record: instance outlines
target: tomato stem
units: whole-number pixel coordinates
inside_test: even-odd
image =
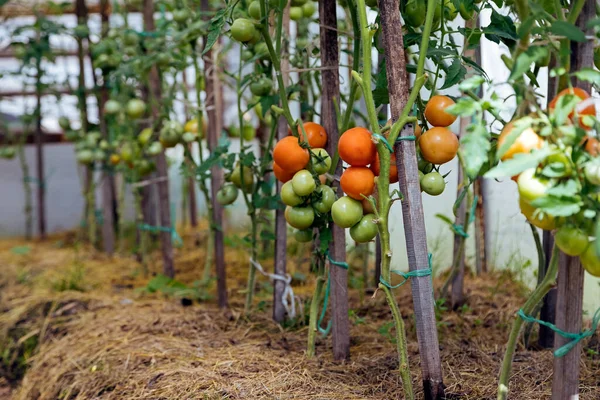
[[[309,325],[307,343],[307,355],[310,359],[315,356],[315,342],[317,330],[317,325],[319,305],[325,281],[325,272],[324,263],[322,262],[320,257],[316,257],[315,260],[317,264],[317,275],[316,286],[311,301],[309,317]]]

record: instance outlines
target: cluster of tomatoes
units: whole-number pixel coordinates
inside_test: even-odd
[[[596,115],[596,107],[589,94],[580,88],[569,88],[560,92],[548,105],[549,119],[535,119],[536,123],[521,132],[501,158],[504,161],[511,160],[517,155],[530,153],[535,150],[548,149],[551,153],[536,167],[528,169],[511,178],[517,183],[519,195],[519,205],[522,213],[531,224],[544,230],[556,230],[555,243],[564,253],[573,256],[579,256],[584,267],[591,275],[600,276],[600,260],[595,251],[594,225],[593,220],[599,208],[598,197],[600,190],[600,172],[599,141],[591,133],[594,123],[591,117]],[[568,197],[582,197],[580,211],[570,215],[560,212],[555,215],[542,211],[536,206],[540,201],[556,195],[556,189],[563,187],[572,187]],[[560,116],[554,115],[557,104],[565,96],[569,98],[577,98],[575,107],[564,121],[559,121]],[[517,120],[506,124],[498,139],[498,147],[502,146],[518,124]]]

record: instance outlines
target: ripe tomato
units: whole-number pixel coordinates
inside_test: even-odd
[[[363,210],[363,214],[371,214],[375,212],[375,211],[371,203],[368,199],[363,199],[361,202]],[[373,193],[376,194],[376,192]]]
[[[275,146],[273,152],[273,156],[274,162],[287,172],[294,173],[305,168],[305,167],[309,161],[309,154],[308,150],[301,147],[297,138],[292,136],[288,136],[280,140]]]
[[[362,205],[361,202],[347,196],[344,196],[333,203],[331,211],[334,223],[343,228],[350,228],[360,221],[363,215]]]
[[[293,178],[294,174],[286,171],[281,168],[280,166],[275,163],[273,163],[273,172],[275,176],[280,182],[285,183],[289,181]]]
[[[389,180],[390,184],[398,182],[398,172],[396,162],[396,158],[394,153],[391,154],[389,173]],[[380,155],[376,154],[375,162],[370,165],[370,168],[375,176],[380,176],[380,161],[379,156]]]
[[[589,100],[591,96],[586,91],[580,88],[569,88],[565,89],[558,93],[556,97],[549,103],[548,108],[551,111],[553,111],[559,99],[564,96],[568,94],[574,95],[578,97],[582,100],[569,115],[569,119],[575,120],[575,113],[580,117],[586,115],[590,115],[595,116],[596,114],[595,104],[593,100]],[[592,127],[584,124],[580,121],[581,126],[589,130]]]
[[[121,159],[119,155],[117,154],[112,154],[110,157],[109,162],[110,160],[111,165],[118,165],[120,163]]]
[[[282,202],[288,206],[296,206],[302,204],[303,200],[299,195],[295,193],[293,188],[291,180],[283,185],[282,186],[280,195]]]
[[[250,20],[243,18],[237,18],[233,23],[231,27],[231,34],[234,40],[241,42],[247,42],[251,40],[255,36],[256,30],[255,26]]]
[[[374,174],[368,167],[357,167],[351,166],[344,171],[341,177],[340,182],[341,187],[344,192],[345,193],[352,198],[361,201],[364,196],[368,196],[372,194],[374,190]]]
[[[520,197],[526,202],[530,202],[545,195],[546,191],[550,188],[551,183],[546,180],[535,177],[535,168],[531,168],[524,171],[520,174],[517,180],[518,189]]]
[[[376,222],[376,218],[375,214],[368,214],[363,216],[359,222],[350,228],[350,234],[353,240],[358,243],[364,243],[368,242],[372,240],[377,236],[378,232],[378,226]]]
[[[301,170],[296,173],[292,179],[292,187],[295,193],[300,196],[307,196],[311,194],[316,188],[316,184],[314,179],[311,173],[307,170]]]
[[[319,212],[323,214],[327,213],[331,210],[332,206],[336,199],[336,196],[334,191],[330,186],[322,185],[316,189],[317,196],[321,196],[313,204],[313,208]]]
[[[423,133],[419,140],[419,145],[422,157],[427,161],[439,165],[451,161],[457,154],[459,147],[459,142],[457,136],[448,129],[443,127],[434,127]]]
[[[312,207],[295,207],[287,206],[284,215],[289,225],[297,229],[302,230],[309,228],[312,224],[314,220],[314,212]]]
[[[313,233],[311,229],[306,229],[304,230],[299,230],[295,231],[294,236],[295,240],[301,243],[304,243],[311,242],[313,237]]]
[[[198,122],[197,118],[193,118],[186,122],[184,126],[184,132],[195,133],[193,134],[198,134],[200,138],[204,138],[204,135],[207,130],[207,120],[206,118],[202,118],[202,123],[203,127],[201,132],[199,132],[198,127]]]
[[[307,122],[303,124],[303,125],[306,136],[309,144],[311,148],[324,148],[327,142],[327,134],[323,126],[319,124],[312,122]],[[304,141],[304,137],[301,129],[299,128],[298,130],[300,141]]]
[[[414,130],[414,135],[418,141],[422,133],[422,127],[420,125],[416,124],[415,123]]]
[[[132,119],[138,119],[142,117],[146,111],[146,106],[145,102],[139,99],[132,99],[127,102],[126,106],[125,111],[128,117]]]
[[[570,256],[578,256],[584,253],[589,245],[588,235],[584,231],[572,226],[563,226],[558,229],[554,239],[556,244],[562,252]]]
[[[597,139],[593,137],[586,136],[581,143],[585,145],[584,146],[585,151],[589,153],[592,156],[598,156],[600,153],[600,141]]]
[[[427,103],[424,114],[428,122],[432,124],[435,127],[446,127],[450,125],[455,121],[457,117],[445,111],[449,107],[455,104],[455,103],[450,97],[442,95],[433,95]]]
[[[237,187],[231,184],[226,184],[221,187],[217,193],[216,198],[217,202],[222,205],[229,205],[233,203],[237,199],[239,191]]]
[[[445,182],[443,176],[437,172],[434,171],[424,175],[420,180],[421,190],[430,195],[435,196],[439,195],[444,192],[445,186]]]
[[[597,255],[595,249],[595,242],[592,242],[588,247],[584,253],[580,257],[581,263],[585,270],[590,274],[595,277],[600,277],[600,259]]]
[[[312,164],[314,169],[317,174],[324,174],[328,172],[331,167],[332,162],[331,158],[325,149],[321,148],[314,148],[311,152],[311,158]]]
[[[239,188],[243,190],[247,193],[251,191],[254,183],[254,178],[251,167],[246,166],[243,167],[243,183],[242,180],[242,168],[238,164],[229,177],[229,181]]]
[[[546,230],[552,230],[556,228],[557,222],[555,218],[547,214],[542,215],[538,214],[534,216],[535,211],[536,213],[536,208],[532,206],[526,201],[520,197],[519,201],[519,205],[521,212],[531,224],[541,229]]]
[[[345,132],[340,138],[338,144],[338,150],[340,158],[351,166],[360,166],[365,167],[370,164],[375,160],[376,152],[376,148],[375,144],[372,140],[372,135],[367,129],[360,127],[356,127]]]
[[[540,149],[543,145],[543,139],[534,132],[532,128],[526,128],[519,136],[502,156],[501,159],[504,161],[513,158],[515,154],[524,153],[529,153],[535,149]],[[504,127],[498,139],[498,149],[502,146],[506,140],[507,136],[511,133],[514,127],[515,121],[511,121]]]

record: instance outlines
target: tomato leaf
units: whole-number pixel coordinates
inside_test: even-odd
[[[565,217],[573,215],[579,212],[583,203],[579,196],[557,196],[548,195],[538,198],[531,202],[532,206],[552,216],[559,217]]]
[[[577,78],[577,79],[590,82],[593,85],[600,85],[600,71],[596,70],[592,68],[582,68],[581,70],[574,72],[574,74]]]
[[[488,152],[491,146],[490,140],[491,136],[489,132],[483,124],[473,124],[468,126],[465,134],[460,139],[460,145],[461,153],[468,155],[463,160],[465,171],[470,179],[475,179],[481,168],[488,160]]]
[[[435,215],[437,218],[446,223],[449,225],[453,225],[454,223],[450,218],[442,214],[439,214],[439,213]]]
[[[556,35],[565,37],[572,41],[581,42],[585,42],[586,38],[584,32],[576,26],[568,21],[560,20],[555,20],[550,27],[550,31]]]
[[[279,95],[273,95],[269,96],[261,96],[259,101],[260,101],[262,113],[262,117],[264,118],[267,112],[271,110],[271,106],[274,105],[278,105],[280,100]]]
[[[328,251],[330,242],[333,240],[332,231],[330,227],[329,226],[327,227],[323,227],[319,232],[319,242],[320,240],[319,246],[321,253],[325,253]]]
[[[468,117],[473,115],[480,111],[481,111],[481,105],[476,100],[466,97],[465,98],[461,98],[453,105],[447,108],[446,112],[457,116]]]
[[[555,126],[564,126],[568,120],[570,113],[574,110],[576,106],[581,100],[580,98],[574,95],[570,94],[565,95],[560,97],[557,102],[551,116],[553,118]]]
[[[510,75],[509,80],[519,79],[522,75],[530,70],[532,65],[539,60],[542,59],[548,55],[548,49],[544,47],[540,46],[531,46],[524,52],[520,54],[517,58]]]
[[[376,108],[383,104],[389,104],[389,95],[387,79],[385,59],[383,59],[375,78],[376,82],[375,87],[372,92],[373,97]]]
[[[560,183],[550,188],[546,192],[546,194],[554,196],[563,197],[568,197],[575,196],[579,193],[581,189],[580,184],[576,181],[572,179]]]
[[[527,129],[531,127],[533,120],[531,117],[525,117],[520,119],[515,122],[511,131],[505,138],[505,139],[501,146],[498,148],[496,157],[499,159],[506,153],[515,142],[522,133]]]
[[[230,7],[225,7],[225,8],[217,12],[214,17],[210,21],[210,25],[204,49],[203,50],[202,55],[204,55],[213,47],[217,40],[226,21],[225,15],[226,15]]]
[[[493,178],[508,177],[516,175],[527,169],[537,167],[537,165],[549,156],[553,152],[550,148],[546,147],[528,154],[517,154],[512,158],[501,163],[487,172],[484,176],[486,178]]]
[[[474,61],[467,57],[462,56],[462,61],[467,65],[471,67],[478,73],[487,79],[489,79],[488,75],[487,74],[483,68]]]
[[[490,23],[487,27],[482,28],[483,33],[485,34],[486,38],[498,44],[502,41],[505,44],[509,47],[513,46],[518,38],[515,25],[513,21],[510,17],[499,14],[496,10],[492,10],[492,13]]]
[[[464,78],[467,72],[465,67],[462,64],[459,58],[455,58],[449,68],[443,86],[439,89],[442,90],[453,86]]]
[[[484,77],[480,75],[473,75],[465,80],[459,84],[459,89],[464,92],[479,88],[485,81]]]

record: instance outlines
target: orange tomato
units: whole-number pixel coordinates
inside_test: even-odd
[[[325,174],[321,174],[323,175],[319,175],[319,180],[321,184],[321,185],[325,185],[327,182],[327,178]]]
[[[351,166],[344,171],[340,180],[340,185],[343,191],[350,197],[360,201],[363,199],[363,195],[368,196],[373,193],[375,184],[374,179],[375,177],[372,171],[366,167],[359,167]]]
[[[358,166],[365,167],[370,164],[375,160],[376,152],[376,147],[372,139],[372,135],[367,129],[360,127],[355,127],[345,132],[340,138],[338,144],[338,152],[341,159],[352,166]]]
[[[455,104],[455,103],[450,97],[442,95],[436,95],[431,97],[426,106],[424,114],[428,122],[432,124],[435,127],[446,127],[452,124],[456,120],[457,116],[450,114],[444,110],[447,108]]]
[[[365,215],[369,214],[373,214],[375,211],[371,203],[368,199],[363,198],[361,202],[362,204],[363,210],[363,214]]]
[[[529,153],[534,149],[540,149],[543,145],[543,139],[539,136],[530,127],[529,129],[524,130],[501,158],[504,161],[513,158],[515,154],[522,153]],[[498,139],[498,148],[500,148],[506,140],[506,138],[510,133],[514,127],[514,121],[510,121],[503,129]]]
[[[327,134],[323,126],[313,122],[308,122],[303,124],[304,129],[309,144],[311,148],[323,148],[326,146],[327,138]],[[301,141],[304,141],[304,137],[301,128],[298,129],[299,136]]]
[[[587,152],[592,156],[596,156],[600,154],[600,141],[597,139],[593,137],[587,137],[586,135],[582,141],[582,146],[584,143],[584,148],[586,152]]]
[[[273,172],[275,176],[280,182],[284,183],[290,181],[293,177],[295,173],[291,172],[289,172],[281,168],[278,164],[274,163],[273,164]]]
[[[443,127],[434,127],[422,134],[418,143],[420,148],[422,157],[427,161],[437,165],[446,163],[455,157],[459,148],[459,142],[457,136],[448,129]]]
[[[304,168],[308,164],[310,156],[308,150],[301,147],[297,138],[293,136],[289,136],[280,140],[275,146],[273,152],[273,162],[287,172],[292,174]]]
[[[416,124],[415,125],[414,130],[414,134],[417,140],[419,139],[422,133],[422,127],[420,125]]]
[[[391,153],[390,168],[389,182],[392,184],[398,182],[398,173],[395,154]],[[375,176],[380,176],[380,161],[379,156],[377,153],[375,160],[370,166],[370,168],[373,172]]]
[[[578,116],[591,115],[596,115],[595,104],[593,100],[587,100],[591,98],[589,94],[584,90],[580,88],[567,88],[558,93],[552,100],[548,105],[548,110],[553,111],[559,99],[567,94],[571,94],[577,96],[582,100],[576,107],[574,111],[569,114],[569,118],[572,119],[575,117],[575,111]],[[581,122],[581,126],[588,129],[592,128]]]

